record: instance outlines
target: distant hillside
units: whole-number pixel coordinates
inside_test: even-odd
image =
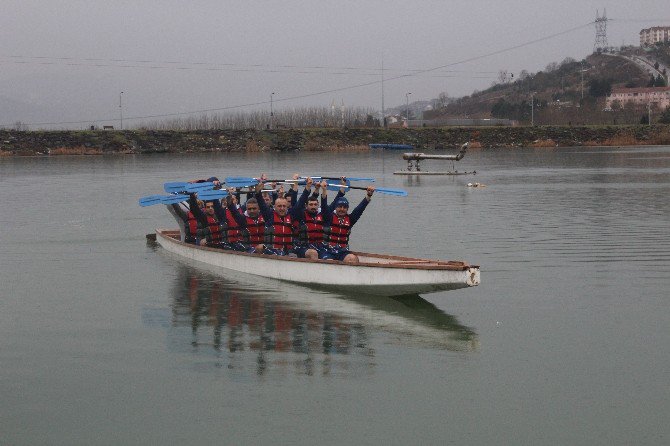
[[[524,124],[532,122],[539,125],[634,124],[640,121],[639,112],[633,111],[625,115],[604,111],[605,98],[612,88],[621,87],[644,87],[649,85],[650,75],[628,59],[622,56],[626,55],[632,59],[632,55],[643,53],[649,58],[658,56],[649,52],[645,53],[639,48],[630,47],[625,54],[592,54],[580,62],[568,57],[560,63],[550,63],[545,70],[534,74],[523,71],[515,77],[501,71],[500,81],[486,90],[464,97],[456,99],[442,107],[424,112],[424,119],[449,118],[503,118],[512,119]],[[660,59],[665,53],[670,60],[670,52],[667,47],[655,49]]]

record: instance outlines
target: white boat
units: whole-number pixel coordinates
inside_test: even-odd
[[[403,154],[403,159],[408,161],[407,170],[395,171],[393,175],[475,175],[477,171],[457,171],[454,167],[454,161],[460,161],[464,156],[469,145],[468,141],[462,145],[459,153],[454,155],[447,155],[418,153],[412,152]],[[452,169],[449,171],[436,172],[422,171],[420,168],[420,161],[429,159],[452,161]]]
[[[349,264],[332,260],[314,260],[259,254],[253,254],[198,246],[181,242],[179,231],[174,230],[156,229],[156,240],[165,250],[187,259],[223,269],[316,287],[336,289],[340,291],[387,296],[412,295],[477,286],[480,282],[480,268],[461,261],[442,261],[358,252],[354,252],[359,258],[360,264]]]

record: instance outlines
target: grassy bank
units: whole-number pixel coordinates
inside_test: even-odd
[[[426,151],[458,148],[464,141],[470,141],[473,147],[486,149],[524,147],[603,146],[670,145],[670,126],[666,125],[638,126],[603,126],[469,127],[400,129],[352,128],[254,130],[156,131],[0,131],[0,156],[36,156],[122,154],[264,151],[348,151],[367,150],[370,143],[393,143],[413,145],[417,151]]]

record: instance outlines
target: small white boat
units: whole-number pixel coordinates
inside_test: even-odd
[[[197,246],[181,242],[179,231],[156,229],[156,241],[167,251],[190,260],[207,264],[213,267],[316,287],[337,289],[341,291],[386,296],[412,295],[477,286],[480,282],[480,271],[478,266],[473,266],[461,261],[445,261],[403,257],[359,252],[355,252],[361,263],[349,264],[332,260],[312,260],[260,254],[252,254]]]
[[[409,162],[408,163],[407,170],[403,170],[394,172],[394,175],[448,175],[475,175],[477,171],[457,171],[454,167],[454,161],[460,161],[464,156],[469,145],[468,141],[462,145],[459,153],[454,155],[429,154],[412,152],[403,154],[403,159]],[[422,171],[420,168],[420,161],[429,159],[452,161],[452,169],[449,171],[436,172]]]

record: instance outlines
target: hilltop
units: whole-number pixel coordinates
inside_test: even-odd
[[[434,109],[425,111],[423,115],[424,119],[463,118],[507,118],[523,124],[556,125],[627,124],[640,123],[641,111],[635,110],[613,114],[605,109],[605,98],[612,88],[625,87],[646,87],[655,82],[658,87],[662,81],[666,86],[668,73],[660,71],[670,64],[670,46],[664,45],[645,50],[637,47],[627,47],[615,53],[595,53],[580,61],[568,57],[559,63],[552,62],[542,71],[533,74],[524,70],[515,77],[507,72],[501,71],[497,82],[485,91],[475,91],[472,95],[446,101],[442,98],[433,100]],[[661,79],[652,78],[648,69],[657,74]],[[658,71],[652,69],[655,60]],[[647,67],[643,62],[652,61]]]

